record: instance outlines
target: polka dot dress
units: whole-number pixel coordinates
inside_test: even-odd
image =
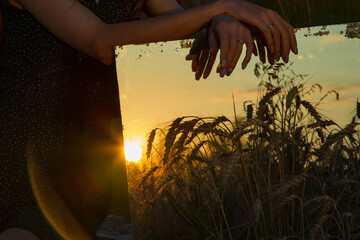
[[[106,182],[102,185],[94,177],[88,163],[89,161],[99,169],[103,168],[106,164],[97,160],[88,160],[94,155],[90,147],[109,140],[109,133],[99,124],[109,123],[110,119],[120,117],[115,66],[106,66],[81,54],[51,34],[28,12],[3,3],[4,24],[5,28],[3,57],[1,69],[0,92],[0,231],[13,227],[27,228],[42,239],[62,239],[44,218],[34,194],[30,179],[34,178],[31,170],[34,163],[36,167],[35,176],[39,175],[46,180],[36,185],[35,192],[48,196],[49,190],[55,190],[80,222],[94,235],[99,220],[105,215],[110,203],[111,186],[107,186],[111,179],[104,179],[100,169],[96,176]],[[98,4],[93,0],[88,0],[83,4],[107,23],[123,22],[131,20],[121,0],[100,0]],[[44,210],[61,220],[61,210],[56,206],[51,206]],[[84,212],[90,212],[94,209],[94,220],[87,224],[82,217]],[[129,7],[133,7],[136,2],[128,1]],[[98,186],[97,193],[90,192]],[[86,191],[84,187],[94,186]]]

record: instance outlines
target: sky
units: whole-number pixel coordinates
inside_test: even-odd
[[[246,69],[236,68],[230,77],[221,78],[213,71],[208,78],[196,81],[191,70],[191,62],[184,60],[189,51],[189,48],[181,48],[180,40],[142,45],[129,45],[117,49],[117,68],[120,93],[120,99],[125,139],[144,139],[154,127],[166,127],[168,123],[180,116],[217,116],[224,115],[231,119],[234,119],[232,94],[233,95],[238,116],[244,116],[243,101],[257,101],[259,80],[254,74],[254,65],[260,60],[254,56]],[[340,95],[340,101],[336,100],[335,95],[331,95],[319,105],[319,110],[325,116],[341,125],[349,123],[355,112],[357,97],[360,97],[360,38],[349,38],[345,36],[347,24],[343,25],[324,26],[300,29],[296,33],[299,51],[299,55],[290,54],[291,69],[298,74],[307,74],[306,81],[307,87],[318,82],[323,88],[321,92],[307,99],[314,103],[329,90],[336,90]]]

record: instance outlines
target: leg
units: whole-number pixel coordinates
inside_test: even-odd
[[[16,227],[8,229],[7,230],[1,233],[0,234],[0,240],[20,240],[18,239],[27,240],[38,240],[40,239],[28,230],[20,228],[14,228]]]

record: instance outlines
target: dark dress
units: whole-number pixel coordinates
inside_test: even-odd
[[[78,52],[48,32],[30,13],[7,4],[3,1],[2,6],[4,21],[3,52],[0,85],[0,232],[12,227],[18,227],[28,229],[42,239],[62,239],[43,215],[49,215],[60,226],[69,222],[67,212],[82,225],[93,239],[97,227],[107,214],[111,199],[111,167],[113,156],[111,152],[105,151],[113,141],[109,130],[111,119],[121,117],[118,99],[118,91],[115,66],[106,66]],[[131,20],[122,0],[100,0],[98,4],[93,0],[88,0],[83,4],[107,23],[123,22]],[[127,2],[131,10],[136,0]]]

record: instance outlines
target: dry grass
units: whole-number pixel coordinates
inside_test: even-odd
[[[130,165],[130,185],[137,239],[309,239],[358,239],[360,235],[359,163],[360,151],[359,136],[356,130],[358,124],[355,120],[345,127],[341,128],[320,114],[316,108],[317,104],[308,102],[305,98],[310,91],[314,91],[315,87],[307,91],[302,83],[305,76],[292,73],[288,66],[278,64],[271,67],[257,64],[255,72],[260,81],[258,102],[244,104],[245,116],[234,123],[224,116],[204,118],[196,117],[180,117],[172,122],[167,131],[155,130],[150,133],[147,152],[148,159],[139,165]]]

